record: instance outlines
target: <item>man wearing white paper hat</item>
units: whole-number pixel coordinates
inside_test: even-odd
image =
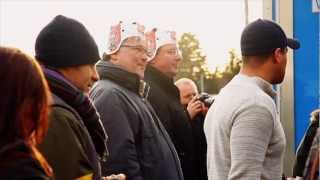
[[[174,144],[179,156],[183,173],[186,180],[196,180],[196,170],[194,158],[194,149],[193,136],[188,114],[185,112],[183,107],[180,102],[180,96],[178,88],[174,84],[173,78],[178,73],[178,65],[181,60],[181,56],[178,49],[176,41],[175,32],[171,31],[159,31],[155,29],[147,33],[147,39],[150,45],[150,53],[151,57],[148,64],[145,75],[145,79],[150,85],[150,91],[148,99],[168,132]]]
[[[110,155],[106,163],[102,165],[102,171],[103,175],[125,173],[128,180],[183,180],[183,177],[178,156],[168,134],[149,103],[145,100],[148,93],[149,86],[143,80],[148,57],[148,49],[143,26],[137,23],[120,23],[111,27],[110,35],[108,41],[108,47],[102,59],[96,65],[100,79],[94,86],[90,94],[97,109],[101,116],[101,119],[109,137],[108,144]]]

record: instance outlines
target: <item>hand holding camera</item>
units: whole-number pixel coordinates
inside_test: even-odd
[[[204,106],[203,102],[198,99],[198,96],[194,96],[196,97],[193,97],[191,101],[188,103],[187,110],[189,114],[191,120],[195,119],[194,118],[197,114],[202,112],[204,107]]]
[[[120,173],[121,174],[115,175],[113,174],[109,176],[103,177],[102,180],[125,180],[126,178],[126,176],[125,175]]]
[[[207,93],[202,93],[197,96],[197,100],[198,100],[204,103],[204,105],[208,108],[210,107],[213,102],[214,102],[215,98],[214,96],[210,95]]]

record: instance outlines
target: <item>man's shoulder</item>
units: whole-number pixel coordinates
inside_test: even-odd
[[[110,81],[108,82],[97,82],[102,84],[96,84],[93,88],[90,93],[90,98],[92,99],[94,104],[98,111],[109,112],[111,108],[106,109],[105,107],[112,106],[113,106],[113,108],[123,109],[127,111],[131,111],[133,106],[137,106],[136,105],[141,103],[141,97],[137,94],[121,86]]]
[[[81,118],[77,111],[72,107],[69,105],[62,99],[58,96],[52,93],[53,101],[51,104],[51,109],[50,116],[53,117],[58,117],[55,119],[61,119],[61,117],[66,117],[69,119],[77,119]]]
[[[111,91],[113,91],[115,89],[121,89],[122,87],[118,84],[108,79],[101,79],[103,80],[98,80],[94,85],[93,89],[100,89],[106,92]]]
[[[240,105],[245,106],[257,105],[262,106],[266,106],[269,108],[273,108],[274,104],[274,102],[272,98],[266,93],[258,87],[252,84],[248,83],[243,83],[245,84],[231,84],[222,89],[221,93],[217,97],[224,99],[228,101],[235,102]]]
[[[209,110],[208,115],[209,113],[211,118],[211,116],[216,118],[219,117],[223,118],[227,115],[230,120],[234,117],[238,115],[238,113],[249,110],[249,111],[254,107],[261,107],[263,108],[272,114],[273,118],[276,118],[276,107],[274,102],[272,98],[262,91],[261,89],[244,85],[245,84],[240,85],[227,86],[222,89],[220,93],[216,96],[215,101],[212,106],[213,109]]]
[[[131,93],[123,87],[109,80],[99,80],[94,86],[90,92],[90,99],[91,97],[93,101],[96,101],[100,99],[104,101],[105,101],[106,97],[108,100],[113,99],[118,99],[124,95]]]
[[[61,131],[65,130],[72,131],[83,131],[83,120],[77,111],[57,96],[53,94],[53,101],[51,105],[51,110],[49,116],[50,122],[49,126],[50,126],[51,131]]]

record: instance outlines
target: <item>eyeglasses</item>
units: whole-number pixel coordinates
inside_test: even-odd
[[[139,45],[130,45],[124,44],[119,47],[122,47],[130,48],[132,49],[143,55],[147,55],[149,58],[150,53],[149,53],[148,49],[145,48]]]
[[[180,55],[180,51],[177,49],[170,49],[166,51],[165,52],[171,56],[179,56]]]

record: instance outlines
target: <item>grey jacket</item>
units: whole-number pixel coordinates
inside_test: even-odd
[[[216,97],[215,101],[211,106],[206,116],[204,128],[208,146],[207,151],[207,162],[208,176],[209,180],[250,180],[248,179],[278,180],[282,178],[283,159],[286,145],[285,135],[279,118],[275,104],[272,98],[276,96],[271,84],[259,77],[252,77],[242,74],[238,74],[224,87]]]
[[[148,101],[144,98],[147,94],[145,83],[142,82],[137,75],[127,72],[108,62],[100,61],[97,65],[98,72],[101,79],[94,86],[89,96],[93,99],[94,104],[101,116],[101,119],[108,135],[108,144],[109,156],[107,162],[102,165],[102,171],[103,175],[122,173],[126,174],[128,180],[183,180],[179,159],[172,143],[169,137]]]

